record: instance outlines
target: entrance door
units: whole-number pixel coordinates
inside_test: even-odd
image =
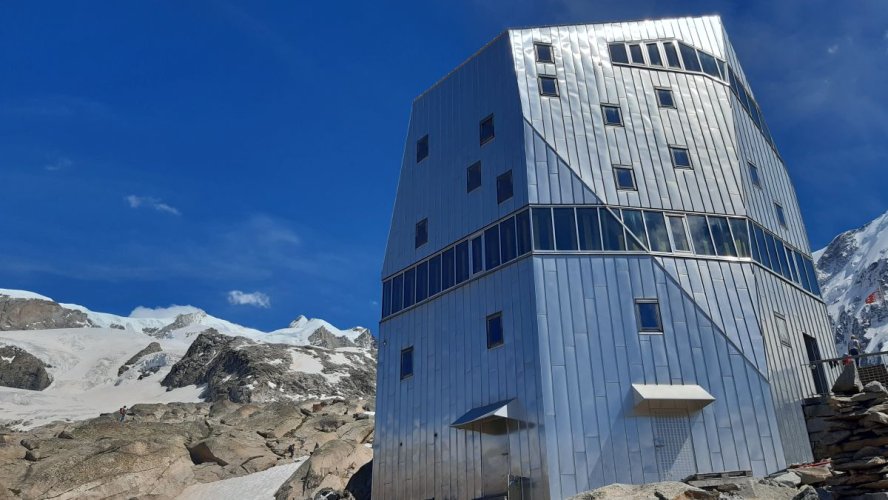
[[[696,469],[693,444],[691,438],[688,417],[685,413],[671,413],[661,412],[654,415],[654,423],[655,453],[658,466],[660,481],[680,481],[695,473]]]
[[[508,425],[506,419],[496,419],[482,424],[481,431],[481,452],[482,498],[507,498],[508,482],[510,470]]]
[[[822,363],[814,363],[815,361],[819,361],[821,357],[818,345],[816,339],[812,336],[804,332],[803,336],[809,361],[813,364],[812,373],[815,388],[818,394],[824,394],[829,391],[823,365]]]

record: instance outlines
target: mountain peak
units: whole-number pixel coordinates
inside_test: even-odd
[[[307,317],[303,315],[299,315],[296,319],[290,322],[287,328],[300,328],[306,325],[309,321]]]

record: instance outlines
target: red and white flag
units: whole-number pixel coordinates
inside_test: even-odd
[[[880,298],[879,295],[879,291],[875,291],[865,298],[865,304],[872,304],[876,302],[876,300]]]

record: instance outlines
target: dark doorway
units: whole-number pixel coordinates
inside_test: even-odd
[[[817,340],[811,335],[804,333],[803,336],[808,357],[810,363],[812,363],[811,370],[815,388],[818,394],[826,394],[829,390],[825,375],[824,368],[822,363],[817,363],[821,358]]]

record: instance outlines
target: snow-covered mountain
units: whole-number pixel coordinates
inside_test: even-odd
[[[888,211],[866,225],[840,234],[826,247],[814,253],[815,262],[823,296],[833,322],[838,353],[847,353],[847,344],[853,334],[866,352],[879,352],[888,350]]]
[[[226,398],[241,402],[287,400],[297,401],[329,397],[372,397],[375,385],[376,343],[368,330],[360,327],[342,330],[325,321],[300,316],[285,328],[266,333],[221,319],[192,306],[174,306],[159,309],[137,308],[128,316],[96,312],[80,305],[57,303],[50,298],[28,291],[0,289],[0,345],[22,349],[39,361],[11,355],[0,358],[0,374],[9,372],[8,380],[48,376],[52,382],[42,391],[0,386],[0,421],[26,428],[56,420],[78,420],[114,410],[124,404],[210,400]]]

